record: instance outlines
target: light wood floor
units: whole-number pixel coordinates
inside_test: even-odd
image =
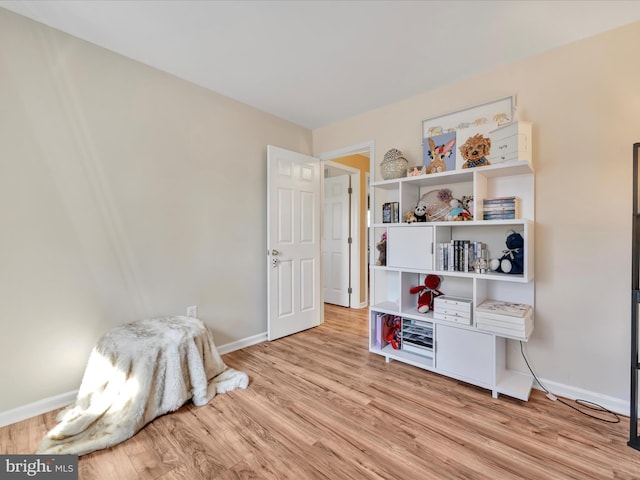
[[[402,479],[640,479],[640,452],[627,447],[628,417],[613,425],[594,421],[534,391],[528,403],[504,397],[493,399],[490,392],[397,362],[386,364],[383,358],[367,352],[366,310],[351,310],[327,305],[324,325],[274,342],[267,342],[223,356],[228,366],[247,371],[251,380],[248,388],[217,396],[207,406],[196,408],[190,403],[174,413],[156,419],[128,441],[114,447],[79,458],[80,480],[178,479]],[[54,412],[0,429],[0,453],[32,453],[47,430],[55,426]]]

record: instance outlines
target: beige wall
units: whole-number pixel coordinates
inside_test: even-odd
[[[267,143],[308,154],[313,151],[310,131],[0,9],[0,253],[0,319],[3,328],[0,337],[0,412],[77,388],[89,351],[100,334],[115,325],[145,316],[183,313],[194,303],[221,345],[266,331],[265,187]],[[545,380],[624,400],[628,398],[631,192],[631,147],[640,137],[640,65],[634,60],[640,38],[638,23],[313,131],[313,150],[327,153],[375,138],[376,166],[390,147],[400,148],[412,161],[421,159],[421,120],[514,93],[518,94],[521,118],[533,122],[536,175],[536,330],[527,350],[536,370]],[[510,349],[510,364],[524,368],[516,348]]]
[[[607,399],[628,402],[629,383],[630,283],[632,163],[632,144],[640,141],[640,64],[636,59],[640,36],[639,22],[421,95],[313,131],[313,147],[316,152],[332,151],[374,138],[377,166],[386,150],[394,147],[403,151],[412,163],[421,163],[421,121],[427,118],[513,94],[518,96],[520,118],[534,124],[534,163],[536,171],[536,325],[533,337],[526,349],[537,373],[553,386],[583,389]],[[525,370],[516,345],[512,345],[508,355],[511,366]]]
[[[334,162],[360,170],[360,183],[359,187],[360,191],[360,230],[359,234],[360,240],[360,300],[360,304],[364,304],[367,301],[365,284],[366,276],[368,271],[367,258],[367,199],[368,193],[367,182],[368,180],[366,174],[370,169],[370,159],[360,154],[355,154],[331,160]]]
[[[78,388],[91,347],[102,333],[115,325],[147,316],[185,314],[187,305],[198,305],[200,317],[211,327],[218,345],[266,332],[266,144],[272,144],[310,155],[312,132],[143,65],[0,9],[0,293],[0,357],[0,412]]]

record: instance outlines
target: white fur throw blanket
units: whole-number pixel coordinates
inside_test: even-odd
[[[115,328],[103,336],[92,350],[75,403],[58,414],[59,424],[46,434],[38,449],[38,454],[75,454],[82,455],[117,444],[131,437],[154,418],[177,409],[190,399],[197,406],[205,405],[218,393],[222,393],[238,388],[246,388],[249,379],[246,373],[226,367],[217,351],[211,334],[201,320],[188,317],[167,317],[138,321]]]

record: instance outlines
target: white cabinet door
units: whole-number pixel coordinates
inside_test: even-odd
[[[422,225],[400,225],[388,227],[387,238],[387,266],[394,267],[412,269],[433,270],[433,227]]]
[[[436,370],[450,376],[478,385],[491,388],[494,382],[495,358],[494,339],[492,335],[441,324],[436,324]]]

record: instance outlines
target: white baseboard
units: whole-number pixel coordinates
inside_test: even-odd
[[[222,355],[254,345],[260,343],[267,341],[267,332],[262,333],[236,341],[226,344],[218,346],[217,347],[219,354]]]
[[[540,379],[545,388],[550,391],[555,395],[573,400],[580,399],[599,405],[611,411],[628,417],[630,412],[630,400],[624,400],[619,398],[613,397],[571,386],[545,379]],[[538,385],[534,380],[534,388],[541,390],[545,390]],[[579,405],[575,405],[579,408]]]
[[[78,391],[76,390],[46,398],[26,405],[2,412],[0,412],[0,427],[6,426],[45,413],[64,407],[72,403],[76,398]]]

